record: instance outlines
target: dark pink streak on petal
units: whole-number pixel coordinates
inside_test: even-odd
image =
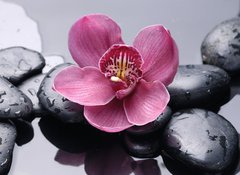
[[[155,120],[164,110],[168,103],[170,98],[167,90],[163,84],[159,81],[151,82],[146,82],[145,80],[141,80],[137,85],[135,90],[132,94],[132,95],[125,98],[124,101],[124,108],[129,122],[135,125],[140,125],[138,126],[144,125]]]
[[[172,82],[177,70],[179,62],[178,59],[178,50],[174,40],[172,38],[169,31],[164,28],[163,26],[159,25],[150,26],[143,29],[136,37],[134,41],[133,46],[137,48],[141,54],[144,61],[142,68],[144,76],[143,76],[146,81],[151,81],[158,80],[162,82],[163,84],[167,85]]]
[[[90,67],[80,68],[76,66],[70,66],[62,71],[55,77],[54,84],[54,89],[69,100],[82,105],[94,106],[107,104],[109,102],[114,98],[115,94],[111,86],[111,82],[107,79],[104,76],[98,69],[94,67]]]
[[[107,50],[109,48],[114,44],[122,44],[123,42],[121,35],[121,30],[119,26],[110,18],[104,15],[98,14],[93,14],[91,15],[87,15],[80,19],[74,24],[70,30],[69,35],[69,49],[74,60],[78,63],[80,67],[91,66],[98,67],[98,62],[101,57]]]
[[[85,117],[90,124],[99,129],[103,131],[110,132],[118,132],[123,130],[132,126],[128,121],[125,113],[123,107],[122,101],[115,99],[109,103],[105,105],[101,106],[85,106],[84,109],[84,113]]]

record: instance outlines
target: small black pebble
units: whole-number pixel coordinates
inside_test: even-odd
[[[40,73],[42,69],[45,65],[45,61],[42,55],[38,52],[22,47],[13,47],[9,48],[0,50],[0,76],[2,76],[15,85],[20,83],[21,82],[25,79],[33,75],[33,74]]]

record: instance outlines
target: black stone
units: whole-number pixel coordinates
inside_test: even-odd
[[[235,74],[240,72],[240,18],[232,18],[234,19],[227,20],[219,24],[213,29],[208,34],[205,38],[202,44],[201,48],[202,58],[204,63],[218,66],[224,69],[231,74]]]
[[[33,106],[31,100],[24,94],[18,89],[13,85],[5,79],[0,77],[0,118],[4,119],[7,118],[27,118],[31,114]]]
[[[230,94],[230,78],[226,72],[222,69],[215,66],[209,65],[180,65],[178,71],[173,81],[168,87],[171,98],[169,106],[175,109],[195,107],[200,107],[213,108],[221,105],[225,103],[229,100]]]
[[[238,155],[238,134],[234,127],[226,119],[219,115],[209,111],[201,109],[187,109],[175,113],[172,117],[165,130],[162,137],[163,149],[166,154],[176,161],[182,163],[188,167],[193,168],[199,169],[204,171],[215,172],[220,172],[230,167],[231,165],[236,159]]]
[[[46,115],[46,113],[42,106],[40,105],[39,100],[37,96],[37,93],[39,89],[40,85],[42,81],[45,76],[45,74],[40,74],[32,77],[21,83],[18,87],[22,92],[28,96],[28,98],[30,98],[33,104],[33,112],[32,117],[41,117],[45,115]]]
[[[37,95],[41,104],[43,107],[45,109],[53,116],[64,122],[71,122],[69,123],[81,122],[83,119],[83,107],[80,105],[72,102],[62,96],[53,90],[53,82],[56,75],[63,69],[71,65],[66,63],[57,66],[48,72],[43,80],[41,84],[38,92]]]
[[[18,146],[21,146],[29,142],[33,139],[34,135],[34,131],[33,127],[31,123],[25,120],[19,119],[16,119],[12,120],[12,121],[16,127],[17,133],[17,135],[16,142]]]
[[[142,135],[151,134],[162,129],[167,123],[170,119],[172,114],[172,109],[171,111],[170,107],[166,107],[165,111],[161,114],[159,116],[156,120],[143,126],[134,126],[126,130],[129,133],[133,135]]]
[[[222,173],[218,172],[215,173],[213,172],[210,173],[203,170],[200,170],[196,168],[192,167],[188,167],[183,164],[180,162],[175,160],[170,157],[162,155],[163,160],[164,164],[169,171],[174,175],[223,175]],[[232,174],[226,174],[229,175],[234,175]]]
[[[17,137],[16,129],[14,125],[8,121],[4,121],[6,122],[1,121],[0,124],[0,174],[3,175],[7,175],[10,169],[12,161],[12,155],[15,143],[16,135]]]
[[[41,71],[45,64],[45,61],[42,55],[38,52],[24,48],[25,47],[13,47],[9,48],[0,50],[0,76],[2,76],[15,85],[20,83],[23,80],[33,75],[34,74],[41,72]]]
[[[130,155],[135,157],[142,158],[152,158],[157,157],[160,153],[161,147],[161,143],[158,135],[151,135],[144,137],[138,137],[125,133],[123,136],[123,143],[126,150]]]

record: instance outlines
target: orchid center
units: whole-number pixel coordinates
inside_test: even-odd
[[[116,91],[119,90],[126,89],[130,87],[135,86],[139,80],[142,76],[142,72],[141,67],[143,63],[141,56],[138,51],[134,48],[130,46],[124,45],[113,45],[102,57],[100,60],[99,65],[100,70],[105,76],[107,78],[113,83],[113,87]]]

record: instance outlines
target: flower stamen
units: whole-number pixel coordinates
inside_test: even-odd
[[[138,51],[134,48],[129,46],[123,45],[113,45],[103,56],[100,60],[99,65],[101,72],[104,73],[107,78],[114,82],[119,82],[124,81],[128,86],[142,77],[142,73],[141,68],[143,61]]]

